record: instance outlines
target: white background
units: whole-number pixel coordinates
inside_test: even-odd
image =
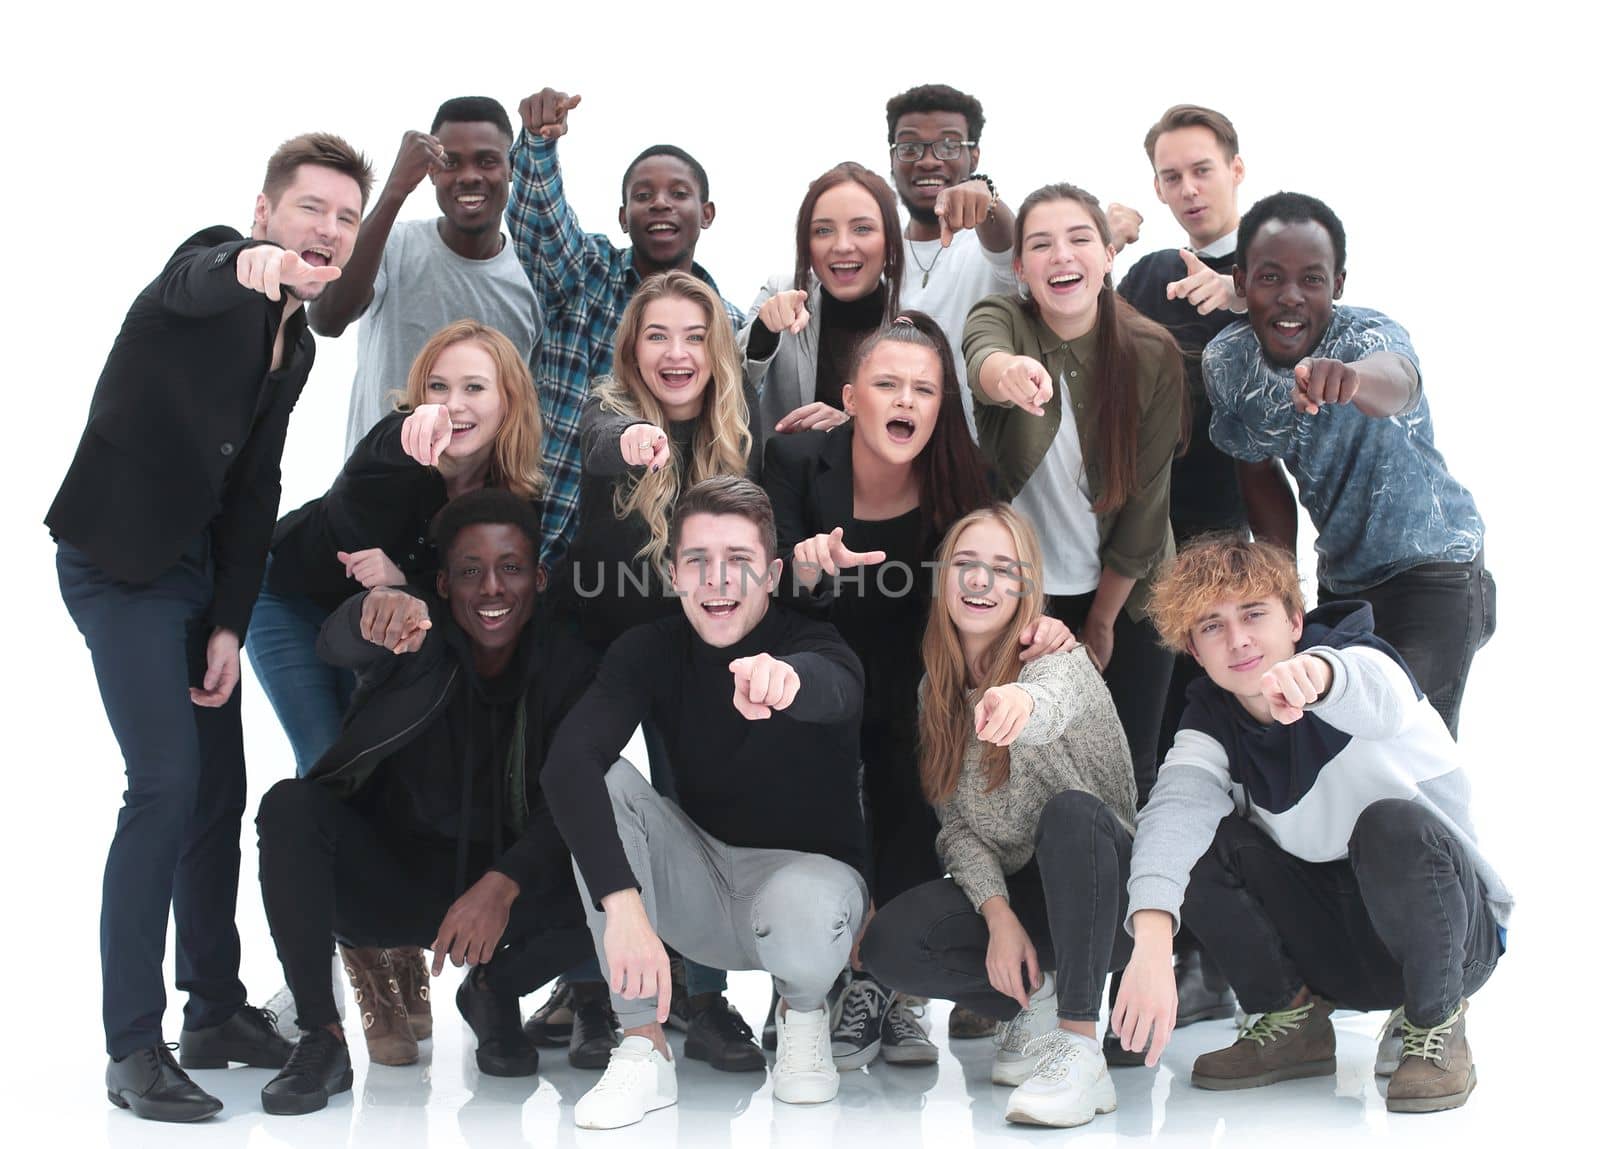
[[[677,142],[706,164],[719,214],[697,253],[727,295],[744,304],[770,272],[792,265],[793,215],[808,180],[844,158],[887,172],[884,100],[915,83],[942,81],[978,94],[988,114],[981,163],[1013,206],[1035,185],[1064,178],[1142,209],[1148,223],[1130,258],[1182,239],[1152,191],[1142,134],[1169,103],[1216,105],[1236,121],[1247,166],[1243,203],[1283,187],[1320,195],[1344,218],[1350,238],[1346,301],[1384,309],[1412,332],[1444,454],[1482,509],[1500,595],[1500,632],[1475,665],[1461,723],[1484,845],[1521,897],[1508,958],[1472,1013],[1483,1086],[1462,1115],[1390,1126],[1366,1089],[1364,1126],[1374,1136],[1511,1136],[1526,1123],[1563,1125],[1576,1074],[1592,1075],[1593,926],[1594,750],[1576,728],[1595,693],[1582,648],[1594,644],[1589,416],[1596,377],[1592,336],[1593,64],[1573,6],[1232,5],[711,5],[358,5],[326,2],[299,6],[54,4],[6,15],[3,327],[10,655],[4,671],[8,748],[0,869],[10,954],[2,1073],[7,1126],[76,1142],[167,1143],[176,1133],[103,1113],[96,920],[101,867],[121,789],[120,767],[83,646],[59,599],[43,516],[79,435],[95,379],[128,304],[186,235],[216,222],[246,230],[266,156],[284,138],[309,129],[336,130],[369,153],[381,183],[405,128],[425,128],[443,98],[486,93],[508,106],[547,83],[584,96],[561,147],[569,198],[584,225],[617,238],[618,185],[626,160],[650,142]],[[283,468],[285,509],[321,493],[338,470],[355,340],[325,341],[293,422]],[[247,983],[258,1002],[280,982],[254,883],[254,833],[247,820],[240,906]],[[292,768],[288,747],[248,672],[245,708],[252,800]],[[265,1075],[234,1073],[226,1139],[273,1145],[292,1135],[280,1122],[257,1129],[253,1093]],[[1181,1081],[1172,1081],[1170,1141],[1226,1133]],[[521,1127],[570,1130],[570,1104],[587,1079],[575,1076],[522,1111]],[[1304,1113],[1234,1124],[1231,1140],[1302,1134],[1325,1118],[1314,1093]],[[988,1101],[926,1132],[967,1144],[1002,1132]],[[863,1135],[880,1105],[865,1102],[825,1135]],[[430,1125],[443,1144],[474,1136],[466,1119],[440,1126],[436,1090]],[[776,1118],[733,1135],[739,1144],[783,1139]],[[412,1144],[428,1138],[418,1127],[357,1125]],[[753,981],[735,985],[747,1015],[765,1004]],[[915,1122],[877,1126],[880,1136],[919,1138]],[[436,214],[427,184],[404,214]],[[1143,1080],[1118,1075],[1127,1113]],[[962,1097],[960,1075],[922,1098]]]

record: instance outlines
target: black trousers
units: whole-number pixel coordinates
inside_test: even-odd
[[[1135,623],[1125,611],[1119,611],[1113,629],[1113,653],[1104,677],[1129,744],[1135,778],[1138,804],[1142,808],[1154,784],[1158,765],[1157,751],[1166,699],[1174,661],[1173,653],[1162,646],[1154,626],[1148,618]],[[1047,597],[1047,613],[1065,623],[1079,638],[1095,594]]]
[[[1399,652],[1427,697],[1444,720],[1452,736],[1456,736],[1461,698],[1475,653],[1493,636],[1497,625],[1496,585],[1480,554],[1470,563],[1435,562],[1413,567],[1375,586],[1341,595],[1318,586],[1318,603],[1343,599],[1362,599],[1373,607],[1375,632]]]
[[[1488,980],[1503,949],[1482,883],[1461,845],[1440,820],[1409,799],[1384,799],[1369,806],[1357,820],[1348,845],[1349,860],[1309,863],[1282,850],[1256,825],[1233,813],[1222,819],[1212,846],[1193,869],[1183,907],[1184,920],[1225,974],[1244,1008],[1252,1013],[1285,1008],[1303,985],[1339,1006],[1361,1010],[1390,1009],[1403,1003],[1407,1018],[1420,1027],[1438,1024]]]
[[[1106,976],[1127,963],[1133,943],[1123,927],[1132,837],[1098,797],[1070,789],[1052,797],[1041,812],[1034,859],[1006,879],[1008,900],[1038,953],[1041,968],[1055,968],[1059,1017],[1069,1020],[1097,1020]],[[1020,1010],[1017,1002],[991,987],[986,967],[989,932],[985,920],[953,879],[944,878],[918,886],[879,908],[861,943],[862,964],[881,982],[904,993],[951,1000],[989,1018],[1010,1019]]]
[[[192,540],[177,563],[148,585],[127,584],[110,577],[70,543],[58,543],[57,570],[63,600],[90,650],[101,699],[124,760],[126,787],[106,862],[100,917],[103,1015],[107,1053],[116,1058],[163,1042],[162,1019],[166,1002],[163,967],[169,911],[176,928],[176,984],[186,994],[184,1028],[203,1028],[224,1023],[246,999],[239,977],[240,945],[235,916],[246,780],[240,716],[241,683],[222,708],[197,707],[189,700],[188,687],[199,685],[210,628],[204,622],[214,591],[209,540],[203,534]]]
[[[455,898],[456,857],[453,844],[398,841],[384,834],[382,827],[316,781],[286,778],[266,793],[257,816],[263,901],[274,942],[296,1005],[298,1025],[307,1030],[338,1020],[327,971],[334,934],[353,946],[426,946],[436,938],[438,927]],[[528,993],[593,954],[593,943],[575,890],[562,874],[553,876],[559,895],[526,888],[514,903],[500,947],[484,971],[491,989],[510,994]],[[481,848],[470,857],[468,885],[484,873],[490,860]]]
[[[939,827],[937,817],[922,792],[914,734],[906,735],[864,723],[861,732],[862,786],[870,853],[870,871],[865,875],[874,905],[880,908],[908,890],[938,878],[945,872],[935,847]]]

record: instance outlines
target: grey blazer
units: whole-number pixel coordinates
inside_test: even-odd
[[[813,275],[808,285],[807,307],[812,319],[797,336],[785,331],[780,334],[777,348],[769,359],[751,360],[747,350],[750,331],[759,322],[758,313],[763,303],[773,295],[793,289],[792,272],[771,277],[758,293],[750,310],[750,320],[736,337],[742,357],[747,391],[754,391],[759,398],[752,414],[752,424],[759,424],[758,440],[772,436],[778,420],[792,411],[814,400],[818,362],[820,285]]]

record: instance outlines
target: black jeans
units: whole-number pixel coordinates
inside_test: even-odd
[[[382,827],[316,781],[286,778],[265,794],[257,817],[262,895],[270,929],[296,1006],[298,1025],[307,1030],[338,1020],[327,971],[334,933],[352,946],[426,946],[436,938],[438,927],[457,895],[455,846],[447,843],[400,842],[383,834]],[[492,990],[519,995],[533,990],[593,954],[593,944],[576,893],[564,873],[551,876],[564,897],[526,888],[512,905],[509,921],[493,959],[485,966],[485,977]],[[482,875],[490,860],[481,848],[472,853],[468,885]]]
[[[1068,790],[1054,796],[1041,811],[1034,858],[1006,880],[1009,903],[1034,944],[1042,967],[1055,967],[1059,1017],[1068,1020],[1097,1021],[1107,973],[1126,965],[1133,943],[1123,927],[1132,837],[1100,799],[1085,792]],[[953,879],[945,878],[918,886],[878,909],[864,936],[860,950],[863,965],[882,983],[907,994],[952,1000],[984,1016],[1008,1020],[1020,1010],[1017,1002],[991,987],[986,967],[989,934],[985,920]]]
[[[1470,563],[1436,562],[1414,567],[1370,588],[1339,595],[1319,586],[1318,603],[1343,599],[1362,599],[1373,607],[1375,632],[1398,651],[1427,697],[1444,720],[1452,736],[1456,737],[1461,699],[1474,655],[1494,634],[1497,623],[1495,583],[1480,554]]]
[[[1113,653],[1104,677],[1129,744],[1139,805],[1142,809],[1155,782],[1158,764],[1157,753],[1163,713],[1175,655],[1161,645],[1155,627],[1148,618],[1135,623],[1125,611],[1119,611],[1113,629]],[[1080,638],[1094,593],[1071,596],[1048,596],[1046,612],[1064,623]]]
[[[222,708],[196,707],[187,689],[200,683],[209,631],[204,618],[214,592],[209,540],[203,534],[192,541],[178,562],[148,585],[117,582],[67,542],[58,543],[57,569],[63,599],[89,649],[106,714],[123,756],[127,784],[106,862],[100,917],[103,1017],[108,1055],[118,1058],[163,1041],[162,1020],[166,1001],[163,966],[169,910],[176,928],[176,984],[185,993],[184,1028],[203,1028],[224,1023],[246,999],[239,977],[240,946],[235,917],[246,778],[240,717],[240,683]]]
[[[1439,819],[1411,800],[1386,799],[1373,803],[1358,818],[1348,844],[1349,860],[1307,863],[1281,849],[1260,828],[1234,813],[1221,820],[1212,847],[1193,868],[1183,907],[1184,920],[1229,979],[1243,1008],[1253,1013],[1285,1008],[1303,985],[1341,1007],[1370,1011],[1404,1005],[1407,1018],[1420,1027],[1438,1024],[1488,980],[1503,949],[1484,887],[1461,845]]]

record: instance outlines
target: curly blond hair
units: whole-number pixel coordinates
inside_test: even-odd
[[[1280,600],[1291,618],[1304,612],[1304,601],[1294,556],[1282,547],[1232,533],[1220,532],[1200,536],[1180,550],[1154,584],[1147,609],[1163,644],[1174,651],[1187,651],[1193,627],[1222,601],[1246,602]]]

